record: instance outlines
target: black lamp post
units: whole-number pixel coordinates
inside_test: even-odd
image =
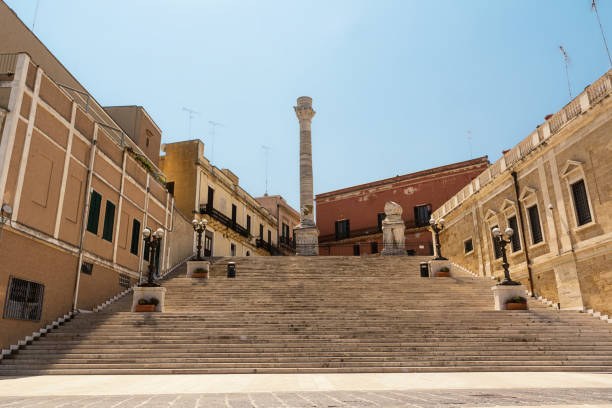
[[[206,231],[207,220],[203,218],[200,222],[196,219],[192,219],[192,224],[194,231],[198,234],[197,239],[197,255],[196,260],[201,261],[202,259],[201,255],[202,243],[202,233]]]
[[[436,222],[432,217],[429,221],[431,230],[435,233],[435,241],[437,256],[433,260],[447,260],[447,258],[443,257],[441,253],[441,246],[439,238],[439,233],[444,229],[445,221],[444,219],[440,219]]]
[[[520,283],[512,280],[510,277],[509,268],[508,270],[509,265],[507,260],[506,251],[506,247],[511,241],[511,237],[513,236],[514,232],[512,228],[508,228],[502,233],[498,227],[497,227],[492,230],[493,238],[496,244],[500,246],[502,253],[502,266],[504,271],[505,279],[497,285],[520,285]]]
[[[145,287],[156,287],[161,286],[154,282],[155,265],[156,253],[160,245],[161,240],[164,234],[164,232],[162,228],[157,229],[154,233],[149,228],[145,228],[142,233],[143,238],[145,245],[145,252],[147,247],[149,248],[149,258],[148,275],[148,279],[147,283],[142,283],[138,286]]]

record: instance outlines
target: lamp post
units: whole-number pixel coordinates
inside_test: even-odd
[[[443,257],[441,253],[441,246],[439,238],[439,234],[444,228],[445,220],[441,218],[437,221],[432,218],[429,221],[430,227],[433,232],[435,236],[437,257],[434,258],[434,260],[447,260],[447,258]]]
[[[507,286],[510,285],[520,285],[520,283],[512,280],[510,277],[509,268],[508,270],[509,265],[507,260],[506,251],[506,247],[511,241],[511,237],[513,236],[514,232],[512,228],[507,228],[502,235],[502,233],[500,229],[497,227],[492,230],[493,238],[496,244],[500,246],[502,253],[502,258],[503,262],[502,265],[504,272],[505,277],[503,281],[498,284],[499,285]]]
[[[156,287],[161,286],[154,282],[155,265],[156,253],[160,245],[161,240],[164,234],[164,230],[160,228],[153,232],[149,228],[145,228],[142,233],[143,238],[145,245],[145,252],[147,247],[149,248],[149,258],[148,275],[148,279],[147,283],[141,284],[138,286],[145,287]]]
[[[201,262],[202,258],[201,256],[202,242],[202,233],[206,231],[207,220],[203,218],[200,222],[196,219],[192,219],[192,224],[194,231],[198,234],[197,241],[197,256],[196,260]]]

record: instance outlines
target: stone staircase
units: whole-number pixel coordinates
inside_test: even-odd
[[[269,373],[364,372],[533,371],[612,371],[612,325],[577,312],[553,310],[536,301],[529,301],[530,311],[494,311],[491,287],[495,282],[460,273],[450,278],[420,278],[418,268],[421,257],[250,257],[230,259],[237,264],[237,279],[226,279],[227,258],[216,259],[209,280],[185,278],[185,268],[175,271],[162,282],[167,289],[165,313],[130,313],[131,296],[127,296],[99,313],[81,315],[0,362],[0,375],[74,374]]]

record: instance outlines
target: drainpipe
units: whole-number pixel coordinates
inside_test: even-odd
[[[76,278],[73,301],[72,308],[74,312],[77,308],[80,279],[80,272],[83,261],[83,248],[86,231],[86,224],[89,211],[91,194],[91,188],[93,173],[93,168],[97,144],[97,139],[98,125],[96,122],[92,140],[89,164],[87,172],[87,186],[85,190],[85,202],[82,219],[82,225],[79,246],[79,254],[76,273]]]
[[[515,195],[517,202],[517,208],[519,216],[521,233],[523,237],[523,241],[524,251],[528,274],[530,290],[532,297],[535,297],[531,265],[531,262],[529,257],[527,241],[525,231],[524,217],[523,216],[521,203],[519,201],[519,188],[518,179],[516,171],[512,171],[511,174],[513,180],[515,191]]]

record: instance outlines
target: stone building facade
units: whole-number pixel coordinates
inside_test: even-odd
[[[278,223],[278,227],[276,232],[277,236],[278,247],[281,253],[285,255],[295,255],[294,228],[300,223],[300,214],[288,204],[282,196],[278,195],[265,195],[256,199],[268,212],[276,217]]]
[[[355,186],[316,195],[316,224],[320,231],[319,242],[319,255],[355,255],[380,253],[383,247],[382,230],[385,202],[392,201],[399,203],[403,209],[402,217],[406,225],[405,238],[405,246],[409,254],[418,255],[427,255],[432,253],[432,240],[428,228],[431,211],[439,206],[469,183],[490,165],[486,156],[475,159]]]
[[[163,175],[156,166],[160,150],[143,151],[147,140],[134,141],[124,127],[149,135],[149,146],[159,146],[162,133],[141,107],[137,109],[148,121],[118,123],[33,34],[4,3],[0,2],[0,151],[0,348],[4,348],[75,309],[91,309],[138,282],[142,277],[148,263],[141,236],[143,228],[164,229],[165,233],[160,254],[154,261],[160,274],[166,271],[181,257],[192,254],[192,234],[188,246],[170,248],[170,243],[185,220],[175,218],[174,198],[167,189]],[[117,111],[133,109],[117,107]]]
[[[183,213],[207,219],[208,225],[203,245],[205,256],[241,256],[270,255],[276,253],[278,224],[276,218],[271,214],[254,198],[239,186],[239,178],[228,169],[220,169],[212,165],[204,155],[204,144],[198,139],[162,145],[162,149],[165,154],[160,159],[161,166],[169,181],[173,182],[177,208]]]
[[[506,246],[512,278],[521,282],[533,293],[559,304],[562,309],[593,309],[604,314],[612,314],[612,171],[612,100],[609,96],[612,91],[611,72],[608,72],[554,115],[549,115],[543,124],[434,212],[433,217],[446,219],[446,228],[440,235],[443,254],[456,264],[483,276],[502,276],[500,249],[495,247],[491,235],[491,229],[496,226],[503,230],[511,226],[515,231],[512,243]]]

